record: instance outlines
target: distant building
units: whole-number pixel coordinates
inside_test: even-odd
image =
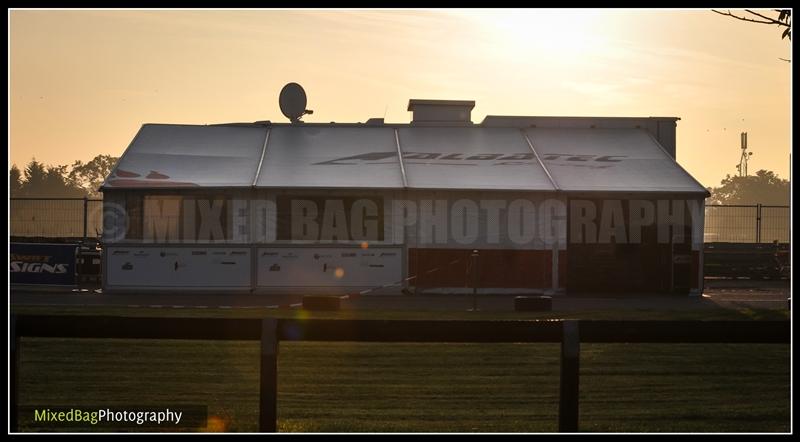
[[[285,123],[260,122],[207,125],[144,124],[103,185],[105,212],[105,290],[159,291],[354,292],[389,286],[375,292],[398,291],[400,286],[421,291],[453,291],[471,288],[474,272],[470,253],[478,251],[477,281],[481,290],[543,289],[555,292],[686,292],[702,288],[703,212],[707,191],[676,162],[676,118],[488,116],[479,125],[471,122],[472,101],[410,100],[411,124],[386,124],[380,118],[357,124]]]

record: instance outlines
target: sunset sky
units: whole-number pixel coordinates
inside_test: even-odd
[[[310,122],[354,122],[385,116],[387,122],[409,122],[409,98],[476,100],[472,121],[479,123],[487,115],[640,116],[678,116],[677,161],[706,186],[714,186],[739,163],[739,133],[746,130],[753,153],[749,170],[769,169],[788,179],[791,135],[791,64],[778,58],[791,58],[791,44],[776,26],[745,23],[704,10],[644,10],[576,11],[550,10],[220,11],[47,11],[14,10],[9,12],[9,64],[10,146],[9,163],[22,167],[32,158],[54,165],[88,160],[98,154],[120,155],[143,123],[180,123],[199,124],[267,120],[286,122],[277,105],[281,86],[294,80],[305,87],[313,114],[304,118]]]

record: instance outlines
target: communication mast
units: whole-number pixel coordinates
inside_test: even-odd
[[[740,177],[744,177],[748,176],[747,165],[750,156],[754,154],[751,152],[747,152],[747,133],[742,131],[741,136],[741,150],[740,163],[736,166]]]

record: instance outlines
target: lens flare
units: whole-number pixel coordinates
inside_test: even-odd
[[[207,420],[207,425],[205,429],[206,432],[225,432],[227,428],[227,424],[226,420],[218,416],[209,416]]]

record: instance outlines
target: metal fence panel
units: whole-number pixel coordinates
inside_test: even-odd
[[[790,243],[790,208],[787,206],[761,206],[760,242],[767,243],[777,241],[780,243]]]
[[[705,209],[705,221],[704,242],[708,243],[719,242],[746,243],[769,243],[775,241],[787,244],[790,240],[790,210],[788,206],[734,205],[707,205]]]
[[[102,199],[85,200],[81,198],[10,198],[10,236],[16,237],[73,238],[83,238],[85,233],[88,238],[97,238],[102,232]]]
[[[757,214],[757,206],[706,206],[705,211],[705,223],[704,242],[756,242]]]

